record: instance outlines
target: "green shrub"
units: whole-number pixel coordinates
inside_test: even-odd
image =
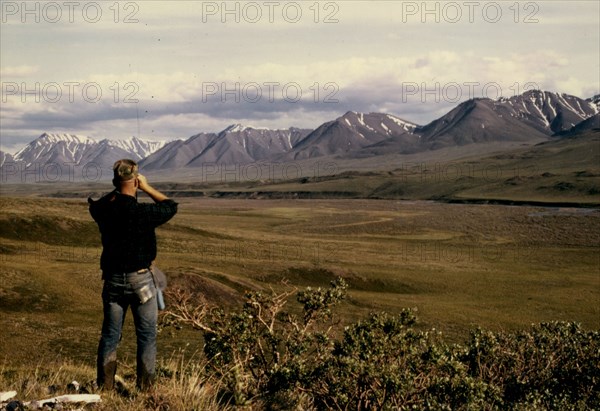
[[[461,361],[467,364],[471,375],[496,387],[507,405],[534,404],[547,409],[600,409],[600,334],[596,331],[584,331],[579,324],[571,322],[551,322],[532,326],[529,330],[521,331],[513,334],[488,332],[478,329],[472,332]]]
[[[341,278],[331,283],[331,287],[265,294],[261,292],[248,293],[243,307],[239,311],[227,312],[203,305],[194,307],[184,293],[177,293],[165,318],[167,323],[180,322],[192,324],[204,333],[204,351],[209,365],[202,369],[204,379],[221,382],[220,399],[223,405],[250,406],[254,409],[314,409],[403,410],[414,409],[461,410],[600,409],[600,332],[583,330],[579,324],[568,322],[543,323],[515,333],[474,330],[465,345],[447,345],[439,332],[415,329],[417,318],[412,310],[404,310],[397,315],[378,313],[339,330],[332,321],[332,308],[345,298],[347,285]],[[302,312],[296,315],[284,310],[294,292]]]

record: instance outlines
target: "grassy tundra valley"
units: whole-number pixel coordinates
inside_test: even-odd
[[[344,315],[353,320],[370,311],[395,311],[416,306],[422,322],[458,339],[474,326],[511,329],[535,322],[554,320],[576,320],[591,328],[600,327],[598,260],[600,213],[596,210],[562,209],[376,200],[262,200],[182,199],[178,216],[158,231],[160,249],[158,263],[169,273],[172,287],[200,287],[209,301],[228,306],[239,301],[244,291],[279,285],[283,279],[296,286],[326,286],[339,275],[349,283],[349,298],[344,304]],[[100,251],[96,225],[88,218],[86,202],[73,200],[3,198],[2,266],[3,354],[12,361],[29,361],[34,353],[45,353],[85,359],[93,356],[100,318],[100,279],[98,260]]]
[[[600,329],[600,232],[598,146],[553,144],[517,149],[509,153],[458,160],[452,166],[480,170],[522,170],[518,174],[492,178],[475,172],[463,176],[435,174],[416,165],[388,171],[376,170],[342,173],[285,181],[218,183],[158,183],[180,203],[178,216],[157,230],[159,254],[157,263],[170,277],[170,290],[183,289],[198,297],[197,301],[231,310],[243,306],[245,292],[281,293],[291,288],[326,287],[340,276],[347,285],[347,297],[339,303],[333,335],[341,335],[344,325],[355,323],[373,313],[386,312],[396,316],[408,307],[419,317],[414,331],[439,330],[447,343],[466,344],[470,331],[480,327],[495,333],[512,333],[538,323],[557,321],[578,322],[584,331]],[[109,184],[4,185],[0,205],[0,303],[2,337],[0,341],[0,387],[23,391],[27,396],[44,395],[28,373],[50,384],[65,384],[74,378],[93,380],[95,355],[101,321],[99,256],[101,251],[98,230],[88,213],[86,197],[110,190]],[[178,332],[166,327],[159,335],[159,356],[165,382],[158,392],[167,397],[174,389],[167,384],[195,385],[169,369],[187,370],[193,360],[205,365],[203,334],[184,325]],[[136,351],[130,316],[120,350],[121,374],[133,378]],[[161,409],[159,399],[152,397],[139,406],[112,393],[106,406],[127,409]],[[218,407],[210,401],[195,409]],[[302,310],[290,302],[292,314]]]

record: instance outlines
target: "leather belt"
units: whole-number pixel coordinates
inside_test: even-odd
[[[123,272],[111,273],[106,276],[107,278],[111,278],[123,276],[128,276],[132,275],[141,274],[145,273],[149,271],[149,268],[144,268],[139,270],[131,272]]]

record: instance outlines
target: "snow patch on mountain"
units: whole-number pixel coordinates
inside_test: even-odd
[[[388,114],[387,117],[395,123],[403,128],[408,132],[413,132],[417,127],[417,125],[400,119],[394,116]]]
[[[233,133],[249,131],[255,130],[260,131],[279,131],[277,130],[271,129],[263,127],[245,126],[241,124],[232,124],[222,131],[222,133]]]
[[[106,139],[101,141],[100,143],[104,142],[111,146],[120,148],[135,155],[133,159],[139,160],[144,158],[155,152],[165,146],[166,142],[164,141],[149,141],[140,139],[135,136],[125,140],[110,140]]]
[[[136,160],[141,160],[164,146],[164,142],[145,141],[135,137],[125,140],[113,140],[105,139],[98,142],[90,137],[63,133],[44,133],[13,155],[13,160],[23,162],[27,168],[35,163],[44,164],[55,163],[61,165],[79,165],[93,162],[104,168],[112,167],[112,163],[120,158],[130,158]]]

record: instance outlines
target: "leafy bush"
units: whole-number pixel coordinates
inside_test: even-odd
[[[466,348],[461,356],[461,361],[468,365],[470,374],[498,389],[505,404],[513,406],[531,404],[548,409],[598,409],[600,404],[600,334],[596,331],[584,331],[579,324],[571,322],[551,322],[534,325],[528,330],[515,333],[494,333],[478,329],[472,332]]]
[[[358,409],[397,410],[420,409],[452,410],[527,409],[600,409],[600,332],[583,330],[579,324],[568,322],[543,323],[516,333],[494,332],[475,329],[465,345],[447,345],[436,331],[419,331],[414,327],[417,321],[414,311],[404,310],[396,315],[378,313],[341,329],[332,320],[332,308],[344,299],[347,287],[343,279],[337,279],[326,289],[289,290],[281,293],[248,292],[244,306],[239,311],[227,312],[209,307],[205,304],[194,305],[186,293],[178,292],[172,296],[173,305],[164,317],[165,324],[188,323],[201,330],[205,341],[204,351],[209,365],[202,368],[203,378],[220,381],[223,388],[219,398],[223,404],[249,406],[255,409]],[[294,293],[302,311],[296,315],[284,310]]]

